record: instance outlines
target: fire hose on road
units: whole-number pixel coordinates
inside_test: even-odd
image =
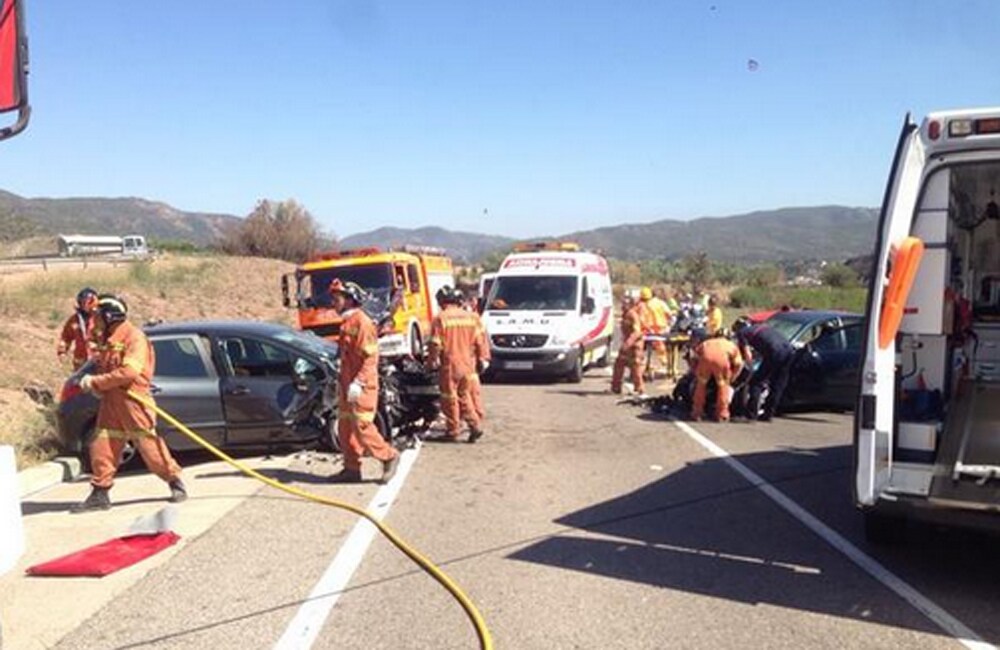
[[[482,650],[493,650],[493,641],[484,619],[470,599],[453,580],[432,562],[408,544],[391,529],[364,509],[350,503],[318,495],[290,486],[266,476],[232,458],[222,451],[212,445],[145,396],[129,391],[128,395],[136,401],[150,408],[179,431],[216,456],[241,472],[276,489],[313,502],[345,510],[370,522],[385,537],[403,553],[444,587],[459,603],[474,626]]]

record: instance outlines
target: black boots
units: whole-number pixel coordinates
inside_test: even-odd
[[[170,490],[170,495],[169,502],[174,503],[179,503],[185,501],[188,497],[184,483],[180,479],[176,479],[168,483]]]
[[[471,429],[468,435],[467,441],[470,445],[474,443],[484,435],[484,431],[481,429]]]
[[[71,507],[70,512],[75,513],[81,513],[102,510],[108,510],[111,506],[109,495],[110,488],[105,488],[93,486],[90,495],[83,501]]]

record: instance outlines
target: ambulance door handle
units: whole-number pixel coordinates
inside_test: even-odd
[[[242,386],[236,386],[229,390],[228,394],[235,396],[244,395],[248,394],[251,392],[249,388],[241,385]]]

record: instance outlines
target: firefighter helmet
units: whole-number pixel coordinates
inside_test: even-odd
[[[445,285],[437,291],[435,296],[439,305],[454,304],[459,304],[462,300],[461,294],[458,290],[453,288],[449,285]]]
[[[103,294],[97,297],[97,312],[105,324],[109,325],[121,322],[126,320],[128,311],[127,304],[122,298],[112,294]]]
[[[89,287],[85,287],[79,291],[76,297],[77,306],[81,309],[89,311],[96,307],[98,296],[97,291]]]

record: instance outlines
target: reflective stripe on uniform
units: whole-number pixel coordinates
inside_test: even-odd
[[[144,369],[144,362],[134,357],[129,357],[124,360],[122,365],[132,368],[141,373]]]
[[[138,429],[131,431],[125,431],[117,429],[113,429],[102,427],[95,431],[94,437],[104,437],[112,439],[126,440],[137,437],[157,437],[155,429]]]
[[[363,412],[350,412],[338,413],[338,420],[350,421],[374,422],[376,418],[376,413],[372,411],[372,412],[365,411]]]

